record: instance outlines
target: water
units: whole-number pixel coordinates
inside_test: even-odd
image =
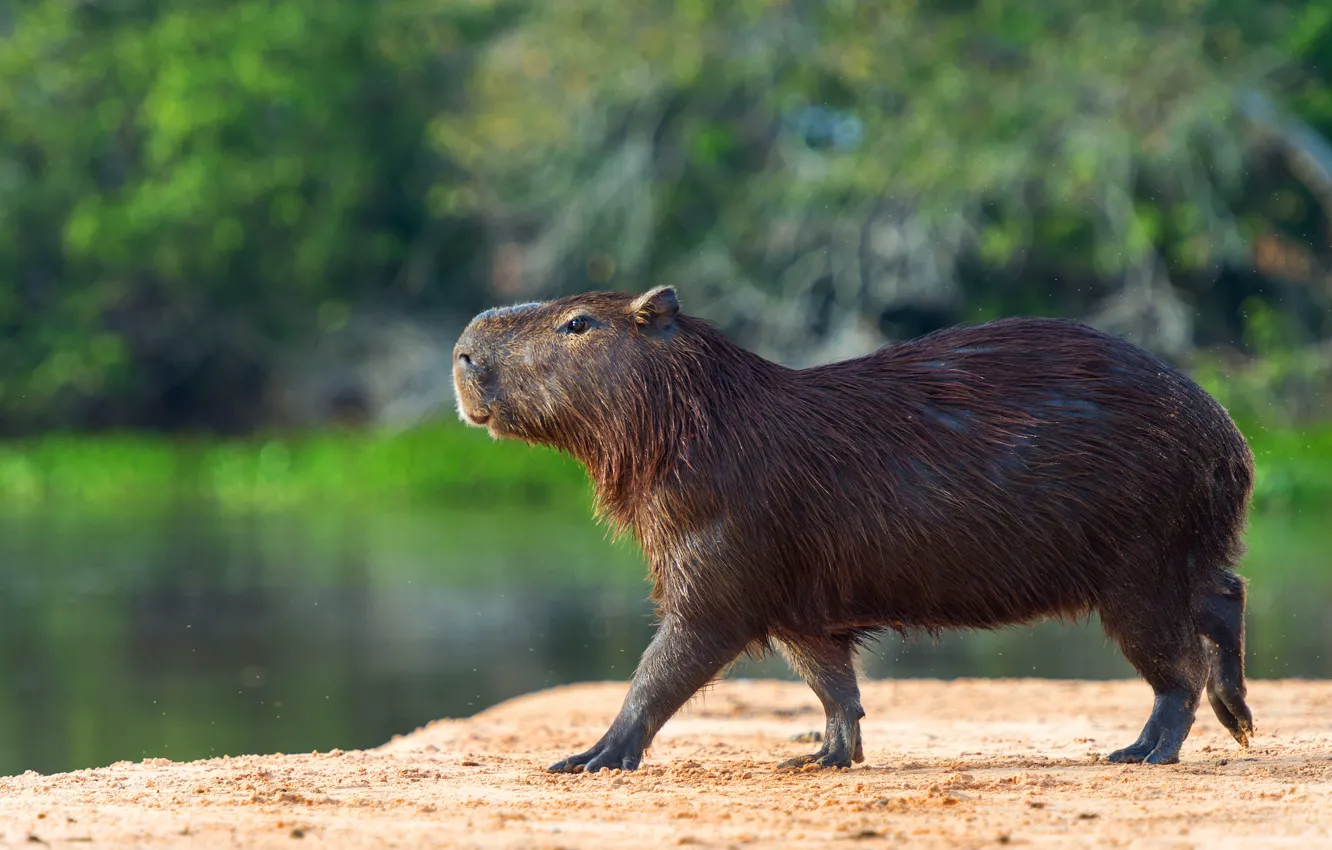
[[[557,511],[468,513],[454,511],[370,517],[317,514],[253,517],[188,514],[113,517],[66,514],[0,519],[0,726],[0,774],[59,771],[155,756],[183,760],[224,754],[371,747],[438,717],[467,715],[514,695],[565,682],[627,678],[653,631],[640,558],[628,545],[612,545],[586,517]],[[1250,674],[1258,676],[1332,676],[1332,570],[1326,569],[1332,534],[1316,517],[1258,520],[1250,536]],[[1093,622],[908,641],[888,635],[864,659],[869,676],[1031,676],[1105,678],[1133,674]],[[791,675],[778,659],[740,664],[732,675]]]

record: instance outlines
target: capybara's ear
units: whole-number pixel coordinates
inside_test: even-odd
[[[679,311],[679,302],[674,288],[667,286],[661,286],[648,291],[636,299],[631,306],[631,312],[638,326],[645,331],[663,332],[671,328]]]

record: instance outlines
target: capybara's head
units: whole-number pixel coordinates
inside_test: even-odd
[[[632,396],[654,391],[645,380],[677,335],[679,305],[674,289],[660,287],[638,296],[615,292],[595,292],[542,303],[531,303],[489,310],[477,315],[463,332],[454,349],[454,379],[459,415],[469,424],[488,428],[492,435],[565,447],[590,435],[620,433],[631,410],[637,408]]]

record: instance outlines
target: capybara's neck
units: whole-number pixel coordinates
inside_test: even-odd
[[[646,499],[681,467],[708,463],[713,452],[725,452],[728,443],[747,428],[746,411],[754,411],[789,381],[793,371],[738,346],[702,320],[680,315],[674,339],[636,364],[634,386],[617,387],[608,415],[576,434],[562,447],[585,465],[596,489],[598,514],[622,529],[632,528]]]

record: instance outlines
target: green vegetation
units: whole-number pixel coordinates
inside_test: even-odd
[[[451,425],[438,426],[385,436],[331,432],[275,438],[195,442],[140,435],[94,437],[47,435],[0,445],[0,506],[10,511],[39,506],[66,509],[156,510],[181,503],[200,503],[226,510],[272,510],[299,506],[405,506],[415,504],[468,505],[542,503],[590,507],[590,490],[580,467],[560,454],[509,441],[495,442],[482,431]]]
[[[819,359],[849,339],[898,337],[951,321],[1026,311],[1093,319],[1177,358],[1216,341],[1254,355],[1243,325],[1252,308],[1275,311],[1299,346],[1332,336],[1332,258],[1325,240],[1332,196],[1325,137],[1332,133],[1332,0],[1299,4],[1258,0],[1133,0],[1129,2],[957,0],[941,3],[639,2],[233,0],[229,2],[0,2],[0,432],[184,427],[246,430],[265,427],[267,383],[284,357],[369,310],[395,310],[446,323],[486,305],[596,286],[688,285],[690,306],[777,358]]]
[[[191,504],[229,511],[271,511],[295,508],[498,508],[507,512],[524,505],[585,514],[591,509],[591,489],[579,464],[558,453],[509,441],[495,441],[480,431],[448,423],[392,435],[371,435],[342,432],[220,442],[181,442],[141,435],[97,438],[52,435],[0,445],[0,511],[155,511]],[[1254,508],[1264,514],[1332,508],[1332,427],[1245,426],[1258,463]]]

